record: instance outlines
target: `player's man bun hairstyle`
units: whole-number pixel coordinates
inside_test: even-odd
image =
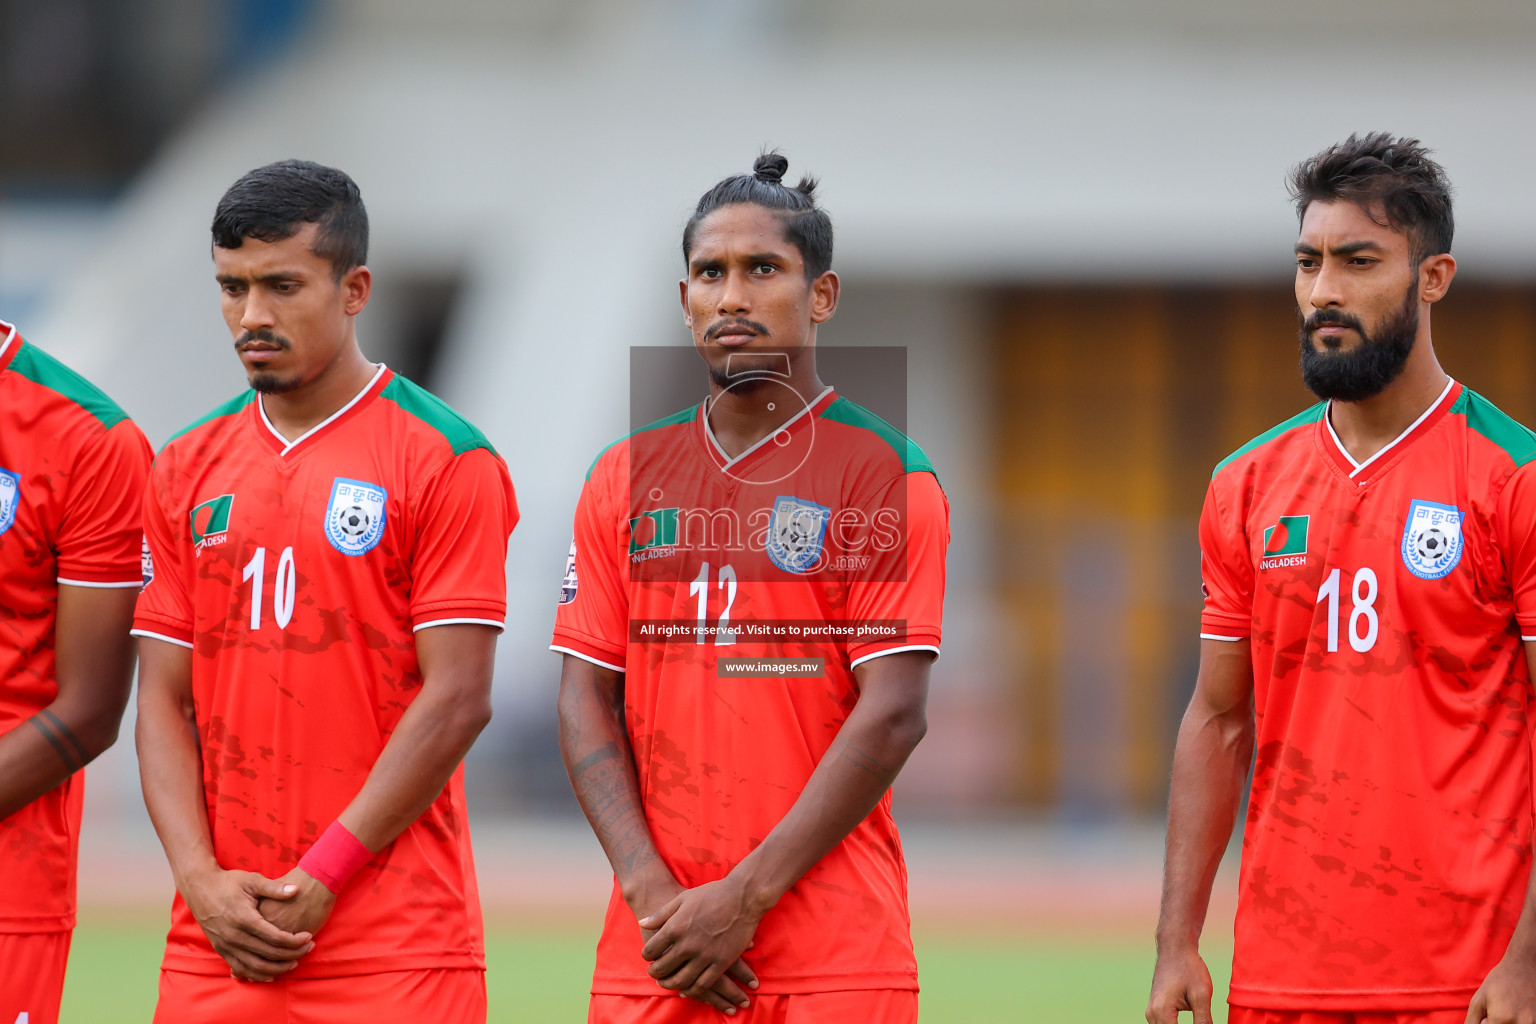
[[[829,215],[816,205],[815,192],[818,182],[814,177],[803,176],[796,186],[785,185],[783,179],[789,165],[789,160],[774,149],[763,153],[754,161],[752,173],[724,178],[702,195],[685,227],[682,243],[685,266],[690,256],[698,227],[704,218],[722,207],[738,204],[754,204],[776,212],[783,223],[785,239],[799,248],[804,261],[807,278],[813,280],[831,268],[833,252],[833,227]]]
[[[1430,151],[1416,139],[1394,137],[1388,132],[1373,132],[1362,136],[1355,134],[1300,163],[1292,170],[1288,185],[1300,220],[1312,202],[1352,201],[1373,217],[1383,216],[1392,228],[1409,236],[1415,263],[1428,256],[1450,252],[1454,230],[1451,187],[1442,167],[1428,156]]]
[[[247,237],[270,243],[290,238],[309,222],[320,225],[314,241],[314,253],[331,261],[336,279],[366,262],[369,234],[368,218],[357,184],[341,170],[302,160],[283,160],[254,169],[237,180],[219,200],[212,225],[213,246],[220,248],[238,249]]]
[[[788,159],[774,150],[760,155],[753,163],[753,177],[760,181],[776,184],[781,184],[784,175],[788,168]],[[801,186],[808,194],[813,193],[816,183],[813,179],[802,178]]]

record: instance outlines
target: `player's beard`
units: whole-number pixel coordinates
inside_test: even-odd
[[[736,349],[728,353],[724,365],[709,366],[709,374],[712,384],[721,391],[730,390],[739,395],[755,391],[765,383],[783,379],[786,373],[778,367],[787,367],[787,356],[758,351]],[[704,336],[706,341],[715,339],[729,326],[744,326],[756,332],[759,338],[768,339],[771,335],[766,325],[741,317],[735,317],[720,321],[710,326]]]
[[[271,371],[260,370],[249,376],[249,386],[255,391],[262,394],[280,394],[292,391],[298,388],[302,382],[301,377],[297,374],[286,377]],[[275,346],[282,351],[291,351],[292,346],[289,340],[267,329],[254,331],[244,331],[234,342],[237,352],[242,351],[245,346],[254,341],[258,341]]]
[[[1318,398],[1349,402],[1362,401],[1376,396],[1400,376],[1414,345],[1419,324],[1416,278],[1399,308],[1386,315],[1376,327],[1374,335],[1368,333],[1358,317],[1336,310],[1319,310],[1306,318],[1298,309],[1301,372],[1305,384]],[[1360,336],[1360,344],[1348,351],[1321,349],[1313,342],[1312,332],[1323,325],[1338,325],[1354,329]]]
[[[259,372],[249,378],[249,386],[256,392],[269,395],[286,393],[297,389],[302,382],[297,376],[285,378],[271,372]]]
[[[709,376],[712,384],[721,391],[729,391],[737,395],[744,395],[760,389],[763,385],[777,380],[782,382],[782,374],[775,374],[765,368],[753,368],[737,369],[734,365],[729,373],[724,366],[709,368]]]

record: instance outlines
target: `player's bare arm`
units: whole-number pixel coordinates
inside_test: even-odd
[[[1192,1011],[1195,1024],[1211,1024],[1212,980],[1198,948],[1215,876],[1233,830],[1254,745],[1253,675],[1249,640],[1227,641],[1203,639],[1196,688],[1180,725],[1173,762],[1164,885],[1157,935],[1157,959],[1146,1017],[1149,1024],[1177,1024],[1180,1011]]]
[[[176,887],[214,948],[229,965],[236,978],[267,983],[293,969],[314,946],[308,933],[291,934],[265,920],[257,909],[258,899],[290,899],[296,888],[251,872],[223,870],[214,855],[203,792],[200,752],[191,684],[191,650],[162,640],[140,638],[140,675],[136,737],[145,804],[169,861]]]
[[[137,593],[136,589],[59,586],[55,646],[58,695],[51,705],[29,719],[29,728],[13,729],[0,738],[0,819],[47,793],[114,744],[131,686],[134,657],[133,639],[128,634]]]
[[[659,856],[643,812],[633,753],[624,721],[624,675],[571,655],[564,656],[558,703],[561,752],[576,795],[611,864],[627,904],[638,921],[658,912],[685,890]],[[750,1002],[741,987],[756,988],[757,978],[739,956],[712,986],[702,986],[694,997],[728,1014]],[[642,933],[648,940],[655,931],[642,928]]]
[[[564,657],[558,703],[562,755],[580,803],[610,860],[628,902],[644,902],[646,888],[655,881],[679,888],[670,871],[661,862],[644,819],[630,744],[623,723],[623,674],[569,655]]]
[[[928,652],[902,652],[872,659],[855,668],[860,697],[792,808],[755,851],[742,860],[725,878],[683,892],[640,925],[657,929],[642,952],[653,963],[649,973],[665,987],[691,995],[709,988],[750,944],[759,921],[806,872],[849,835],[875,808],[926,731],[926,700],[932,657]]]
[[[423,629],[414,634],[423,685],[380,754],[363,787],[337,820],[373,854],[388,846],[436,800],[491,717],[490,697],[497,629],[477,624],[452,624]],[[298,887],[292,899],[262,900],[259,911],[274,925],[289,932],[318,933],[334,907],[337,895],[298,866],[278,881]]]
[[[1467,1024],[1509,1024],[1536,1019],[1536,873],[1532,873],[1520,918],[1502,959],[1489,973],[1472,999],[1466,1018]],[[1525,643],[1527,663],[1536,675],[1536,642]]]

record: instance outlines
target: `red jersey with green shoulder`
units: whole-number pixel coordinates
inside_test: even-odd
[[[287,872],[357,793],[421,684],[414,633],[449,622],[504,625],[506,543],[518,515],[505,464],[478,430],[434,396],[383,367],[364,390],[337,414],[290,444],[271,427],[254,392],[228,403],[171,441],[156,458],[144,511],[153,574],[138,602],[134,633],[189,647],[205,797],[215,854],[221,866],[277,877]],[[461,767],[428,810],[351,879],[294,977],[332,976],[439,967],[484,967],[482,925],[465,808]],[[166,969],[216,974],[228,972],[178,895],[164,962]]]
[[[1431,408],[1396,441],[1361,465],[1346,454],[1321,404],[1261,436],[1217,467],[1199,525],[1205,600],[1202,635],[1216,640],[1251,639],[1258,750],[1244,839],[1230,1002],[1262,1009],[1399,1011],[1464,1007],[1505,950],[1524,901],[1532,850],[1531,686],[1522,638],[1536,636],[1536,437],[1474,392],[1452,382]]]
[[[137,589],[142,583],[140,509],[151,453],[143,434],[117,405],[84,379],[23,339],[12,325],[0,321],[0,735],[21,727],[56,700],[55,649],[56,612],[60,586]],[[0,933],[30,933],[69,930],[75,923],[76,861],[83,785],[79,771],[60,786],[0,821]],[[46,735],[73,762],[85,760],[66,734],[45,723]]]
[[[704,404],[645,428],[602,453],[590,472],[576,512],[574,544],[554,628],[553,648],[625,673],[625,711],[647,823],[663,860],[689,888],[724,876],[765,838],[792,806],[858,698],[854,666],[895,651],[939,652],[948,502],[923,452],[887,423],[828,389],[770,437],[730,459],[711,435]],[[870,816],[790,890],[761,921],[748,957],[767,994],[918,986],[906,900],[906,872],[887,794]],[[654,996],[635,921],[615,884],[598,950],[593,993]]]

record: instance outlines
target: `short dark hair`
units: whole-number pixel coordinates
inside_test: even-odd
[[[212,225],[213,246],[235,250],[247,237],[266,242],[278,242],[293,236],[307,223],[319,224],[313,252],[331,261],[336,279],[366,261],[369,231],[367,214],[357,185],[345,172],[309,161],[283,160],[254,169],[241,177],[222,195]]]
[[[719,208],[736,204],[754,204],[780,213],[786,240],[795,245],[802,254],[807,278],[814,279],[831,268],[833,249],[833,227],[829,215],[817,206],[814,193],[818,183],[814,177],[805,176],[792,188],[781,180],[788,168],[788,159],[775,151],[764,152],[755,160],[752,174],[726,177],[704,193],[683,230],[682,251],[686,265],[690,256],[698,226],[704,218]]]
[[[1378,208],[1390,226],[1410,238],[1415,263],[1431,255],[1450,252],[1454,230],[1451,187],[1442,167],[1428,156],[1430,151],[1416,139],[1394,137],[1387,132],[1374,132],[1361,136],[1354,134],[1297,165],[1290,174],[1289,187],[1300,220],[1312,202],[1352,201],[1374,217]]]

